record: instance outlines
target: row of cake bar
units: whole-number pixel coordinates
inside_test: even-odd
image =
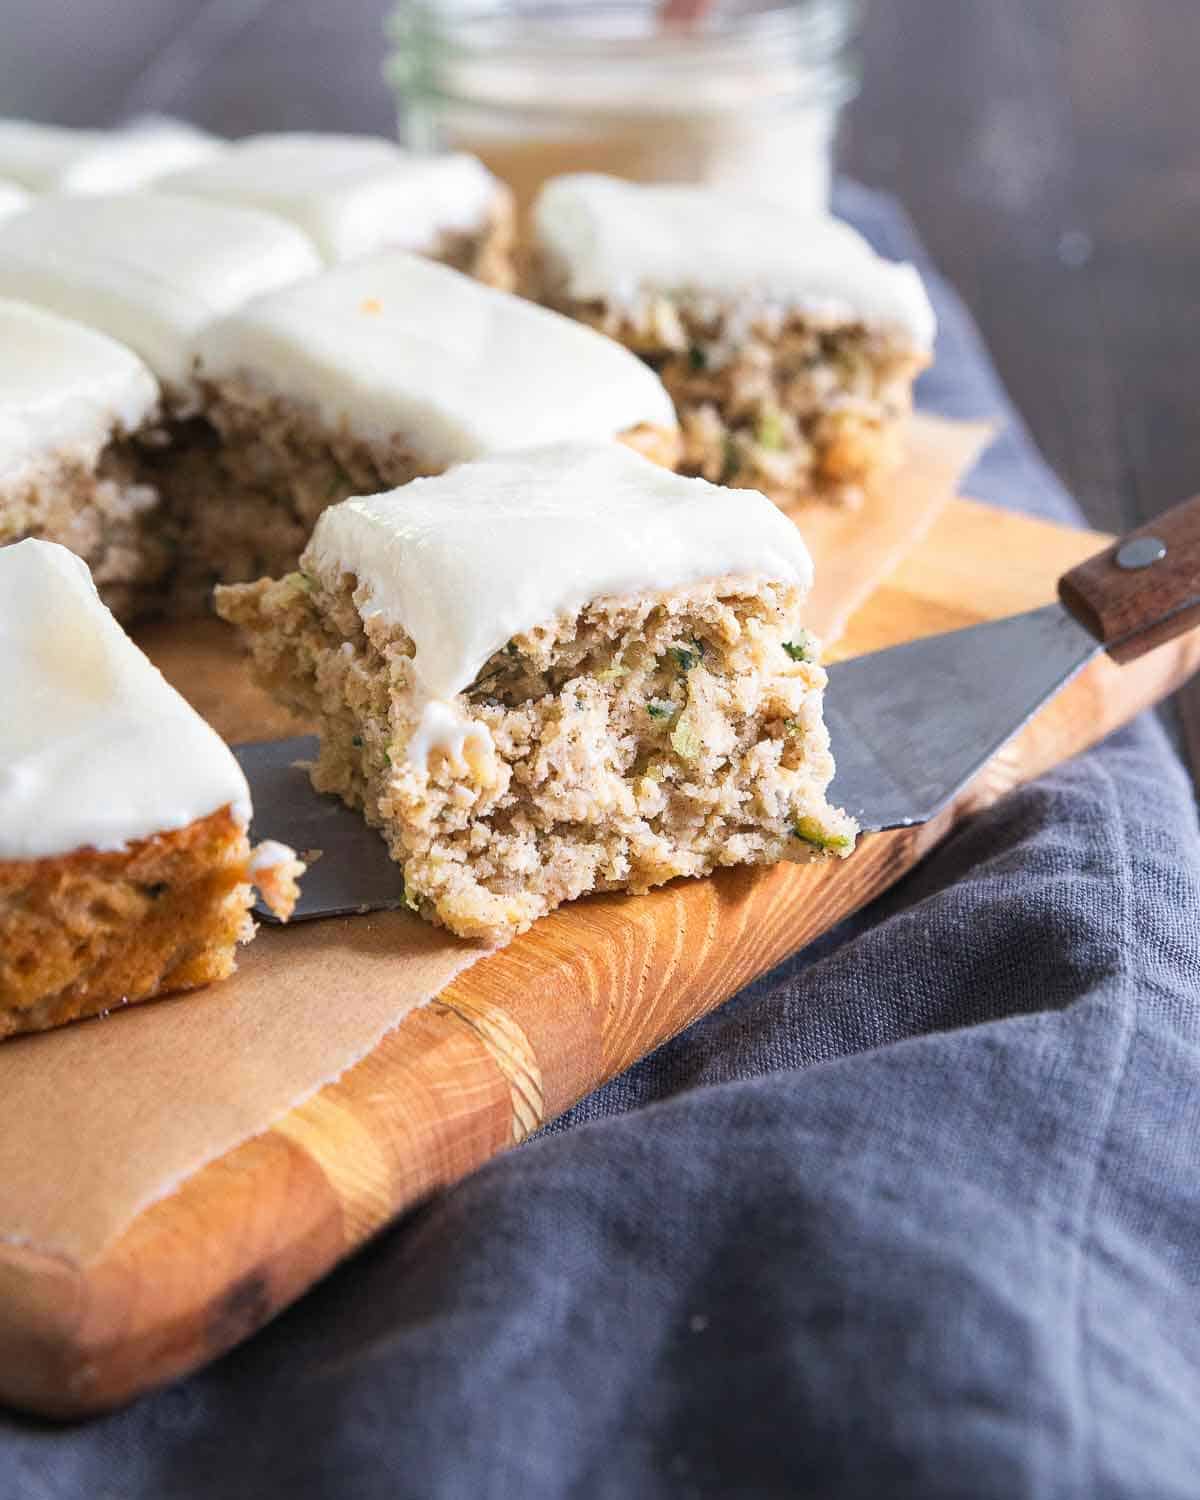
[[[266,137],[222,149],[155,184],[173,191],[43,197],[0,224],[0,394],[0,540],[38,534],[71,544],[89,561],[105,595],[123,613],[195,592],[188,580],[236,579],[289,564],[323,506],[354,492],[386,488],[467,458],[559,439],[627,434],[661,461],[725,484],[759,487],[782,504],[814,496],[850,500],[897,457],[915,373],[929,359],[933,318],[915,270],[879,259],[848,226],[694,188],[638,186],[586,175],[554,180],[540,196],[523,283],[551,312],[399,250],[374,248],[324,270],[318,245],[414,245],[428,216],[414,182],[424,169],[393,144],[364,138]],[[176,190],[198,173],[231,201]]]

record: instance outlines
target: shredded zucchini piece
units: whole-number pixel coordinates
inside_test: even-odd
[[[804,842],[824,852],[842,852],[852,847],[849,836],[829,833],[813,816],[800,817],[792,826],[795,836]]]

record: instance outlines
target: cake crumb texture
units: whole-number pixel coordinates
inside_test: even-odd
[[[251,851],[244,829],[228,807],[179,829],[134,842],[121,852],[86,850],[44,859],[0,862],[0,1040],[21,1033],[39,1031],[222,979],[234,972],[236,946],[255,934],[250,912],[255,885],[276,917],[286,922],[295,905],[304,866],[285,845],[273,845],[266,860]]]
[[[913,383],[930,358],[898,330],[827,318],[801,310],[783,313],[741,308],[710,299],[657,296],[630,310],[599,302],[576,303],[539,281],[547,304],[615,338],[640,356],[656,371],[675,404],[681,430],[680,472],[732,487],[758,489],[784,508],[815,501],[851,506],[860,505],[866,487],[889,473],[901,461],[913,404]]]
[[[40,1030],[223,978],[233,971],[236,944],[251,935],[248,841],[240,824],[226,807],[179,830],[136,841],[122,852],[87,850],[39,860],[0,861],[0,1037]]]

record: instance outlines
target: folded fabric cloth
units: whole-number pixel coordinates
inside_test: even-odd
[[[970,822],[886,897],[576,1108],[565,1120],[397,1226],[275,1325],[210,1370],[110,1418],[68,1431],[0,1417],[0,1488],[19,1497],[418,1497],[865,1496],[1195,1496],[1200,1468],[1200,958],[1200,838],[1190,784],[1155,721],[1148,718]],[[1078,514],[1029,445],[954,294],[932,278],[942,334],[921,402],[944,414],[1004,417],[1006,429],[971,479],[971,494],[1065,520]],[[904,218],[890,201],[843,184],[839,205],[889,256],[923,259]]]

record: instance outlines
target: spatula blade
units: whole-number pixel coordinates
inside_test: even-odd
[[[314,792],[306,768],[317,756],[318,741],[314,736],[233,746],[234,752],[249,782],[253,802],[255,836],[286,842],[309,863],[291,921],[403,907],[404,889],[400,867],[391,859],[381,836],[364,822],[363,817],[336,798]],[[278,920],[259,902],[254,913],[270,923]]]
[[[880,830],[925,822],[943,808],[1020,728],[1101,649],[1094,637],[1057,603],[1028,613],[924,639],[855,658],[831,667],[824,709],[837,768],[830,798],[855,816],[865,830]]]

